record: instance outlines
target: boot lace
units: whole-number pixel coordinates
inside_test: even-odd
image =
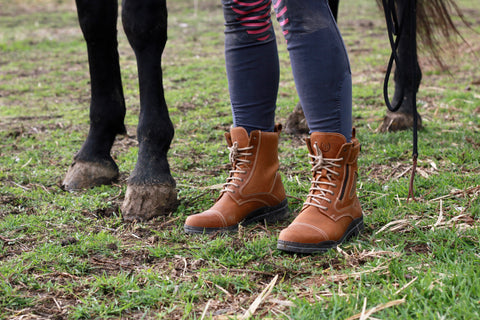
[[[343,158],[335,159],[324,158],[320,149],[316,142],[314,146],[317,155],[308,154],[312,159],[310,162],[313,166],[311,170],[314,174],[314,176],[307,200],[304,205],[304,207],[310,205],[314,206],[323,210],[327,210],[329,208],[320,204],[322,200],[332,203],[332,200],[327,197],[328,194],[335,195],[334,191],[325,188],[325,186],[331,186],[335,188],[338,186],[333,181],[332,175],[338,176],[341,175],[332,168],[339,168],[342,166],[336,162],[343,161]],[[324,176],[320,173],[325,169],[326,173]]]
[[[236,193],[231,187],[239,188],[239,185],[235,181],[243,182],[243,178],[239,177],[234,174],[245,174],[248,172],[242,169],[242,165],[248,164],[252,161],[241,158],[246,156],[250,156],[254,153],[245,152],[254,148],[254,146],[245,147],[240,149],[237,142],[234,142],[232,146],[227,148],[230,152],[229,156],[229,160],[233,168],[230,172],[230,176],[227,178],[227,182],[223,185],[223,189],[221,190],[221,194],[225,192],[229,192]]]

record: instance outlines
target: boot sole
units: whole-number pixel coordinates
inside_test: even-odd
[[[203,234],[203,233],[207,234],[217,232],[236,232],[239,225],[244,226],[259,222],[274,223],[281,220],[285,220],[289,215],[288,206],[288,202],[285,198],[281,203],[276,206],[272,207],[263,207],[255,210],[248,214],[245,219],[238,223],[238,224],[226,227],[210,228],[184,225],[184,231],[187,233]]]
[[[351,238],[357,236],[364,230],[363,216],[352,221],[346,231],[342,237],[339,241],[335,241],[331,240],[312,244],[310,243],[300,243],[281,240],[278,240],[277,245],[277,249],[288,252],[299,253],[304,253],[308,254],[318,252],[324,252],[334,248]]]

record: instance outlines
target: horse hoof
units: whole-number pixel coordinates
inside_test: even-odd
[[[71,191],[90,188],[96,186],[110,184],[118,179],[119,173],[118,168],[109,163],[89,162],[79,160],[75,160],[70,166],[62,183],[63,190]]]
[[[174,185],[168,184],[156,184],[138,185],[128,184],[125,198],[121,208],[124,221],[145,221],[161,215],[166,215],[176,210],[178,205],[177,192]]]
[[[391,112],[387,112],[386,116],[385,116],[382,124],[379,129],[380,132],[394,132],[398,131],[407,130],[413,128],[414,119],[412,114],[399,112],[395,113]],[[420,130],[422,127],[422,120],[419,114],[418,116],[417,125]]]
[[[300,103],[298,103],[292,112],[288,117],[286,121],[286,123],[284,131],[289,134],[293,134],[293,135],[309,133],[309,128],[303,111],[302,107]]]

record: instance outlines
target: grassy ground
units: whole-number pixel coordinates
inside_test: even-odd
[[[358,191],[365,214],[366,230],[359,238],[325,254],[308,256],[284,254],[276,250],[276,235],[289,221],[273,226],[251,226],[231,236],[186,236],[182,230],[186,216],[211,206],[227,174],[227,154],[222,136],[231,124],[223,57],[222,11],[216,0],[200,0],[195,11],[190,0],[170,0],[169,41],[164,57],[166,97],[177,132],[169,156],[181,203],[176,213],[146,223],[124,224],[118,209],[125,192],[125,179],[133,168],[136,155],[135,128],[139,107],[135,59],[122,31],[120,35],[120,51],[128,113],[127,118],[128,136],[119,136],[112,151],[123,175],[120,183],[75,193],[64,192],[58,186],[74,154],[79,148],[88,130],[89,84],[85,45],[79,32],[73,3],[60,0],[0,0],[0,313],[1,319],[78,318],[240,319],[268,284],[272,291],[253,313],[252,319],[353,319],[371,317],[386,319],[471,319],[480,317],[479,231],[480,203],[480,68],[480,5],[477,0],[460,0],[472,29],[460,27],[469,45],[460,42],[446,58],[450,70],[442,70],[424,53],[421,63],[424,75],[418,103],[427,128],[420,132],[418,173],[415,184],[417,202],[406,202],[411,156],[411,132],[380,134],[376,132],[384,113],[381,86],[389,49],[381,14],[372,0],[346,1],[340,8],[340,27],[349,51],[353,70],[355,123],[362,146]],[[309,165],[301,137],[282,135],[280,148],[282,172],[293,217],[298,211],[309,185]],[[284,41],[278,37],[282,70],[277,120],[283,123],[297,101]]]

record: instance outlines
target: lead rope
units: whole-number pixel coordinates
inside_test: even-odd
[[[411,47],[415,51],[412,55],[411,68],[415,71],[417,60],[416,53],[417,49],[416,38],[416,0],[409,0],[407,9],[403,12],[400,23],[397,18],[395,4],[395,0],[382,0],[386,20],[388,37],[392,51],[388,64],[383,88],[384,98],[388,109],[392,112],[398,111],[404,99],[399,99],[399,103],[392,107],[388,94],[388,84],[394,61],[397,69],[401,68],[397,54],[397,50],[401,36],[401,27],[406,21],[408,17],[414,34],[411,38]],[[418,152],[418,127],[417,123],[418,119],[416,103],[416,90],[413,90],[412,100],[413,112],[413,132],[412,171],[410,179],[407,203],[411,197],[415,202],[414,191],[414,180],[417,166]],[[412,72],[412,83],[416,84],[416,72]],[[401,96],[404,97],[404,88],[402,87]],[[394,36],[396,37],[394,41]]]

